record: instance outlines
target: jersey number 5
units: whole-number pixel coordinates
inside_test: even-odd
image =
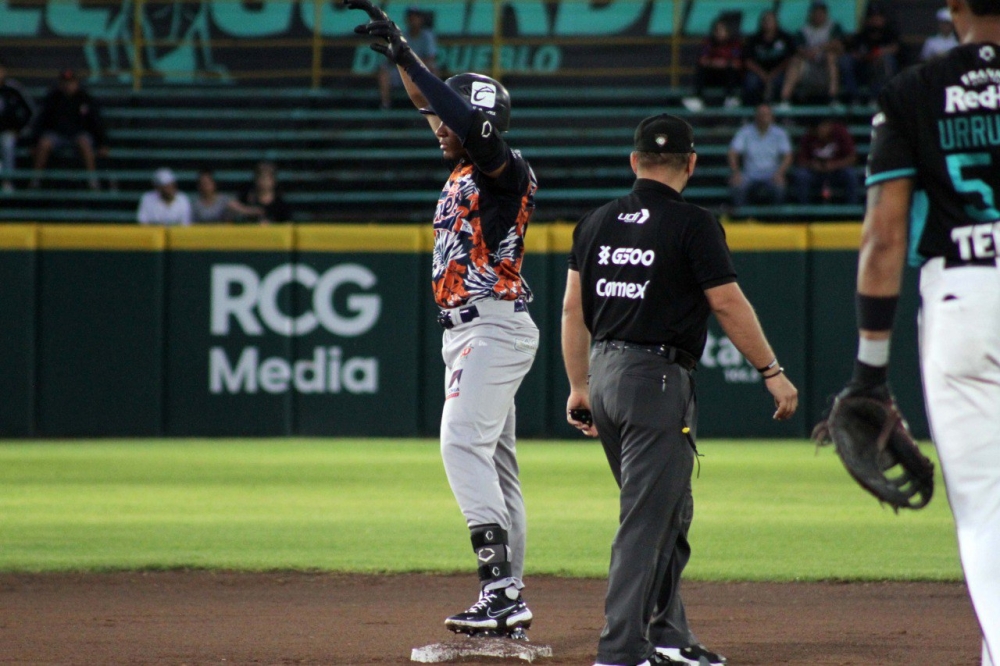
[[[991,222],[1000,220],[1000,210],[997,209],[995,195],[993,190],[988,183],[980,179],[964,178],[962,174],[963,168],[976,167],[991,167],[993,162],[991,153],[965,153],[948,155],[946,160],[949,173],[956,191],[968,194],[977,194],[982,198],[983,206],[979,207],[970,204],[965,207],[965,213],[978,222]]]

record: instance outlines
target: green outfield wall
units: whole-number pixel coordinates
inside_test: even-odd
[[[212,226],[175,229],[90,225],[22,225],[0,227],[0,437],[125,436],[405,436],[437,434],[444,393],[440,337],[429,287],[431,231],[425,227],[360,225]],[[701,436],[754,437],[803,437],[822,413],[828,397],[849,377],[856,341],[853,306],[859,224],[778,225],[739,224],[726,227],[740,279],[790,377],[800,388],[803,408],[790,424],[771,421],[772,405],[757,373],[736,351],[714,320],[697,375]],[[559,326],[572,224],[538,224],[528,234],[524,274],[537,295],[530,309],[542,333],[539,355],[518,396],[518,426],[522,436],[573,437],[562,416],[568,390],[559,348]],[[918,436],[927,436],[917,362],[915,274],[909,273],[893,348],[892,380],[900,403]]]

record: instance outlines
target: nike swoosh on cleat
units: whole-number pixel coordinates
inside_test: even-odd
[[[511,610],[516,607],[516,604],[503,609],[502,609],[495,614],[492,609],[487,609],[486,613],[488,617],[495,619],[500,617]]]

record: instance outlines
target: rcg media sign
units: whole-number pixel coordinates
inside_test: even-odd
[[[374,290],[378,281],[376,275],[364,265],[351,263],[336,265],[321,274],[308,265],[288,263],[278,266],[262,277],[250,266],[239,264],[216,264],[211,269],[211,333],[213,337],[227,337],[236,332],[251,339],[269,334],[297,338],[324,331],[334,338],[354,338],[365,335],[376,326],[382,309],[382,299]],[[303,393],[377,393],[379,386],[379,361],[377,357],[346,357],[340,345],[317,344],[305,358],[289,359],[279,356],[264,357],[257,345],[247,345],[241,349],[237,358],[231,358],[222,345],[209,348],[209,393],[281,393],[293,390]],[[299,312],[292,314],[279,297],[282,291],[300,287],[301,302]],[[347,293],[344,311],[339,311],[335,303],[338,292]]]
[[[167,430],[172,434],[227,434],[380,435],[413,434],[417,429],[418,340],[415,335],[418,302],[417,255],[370,254],[357,255],[314,252],[175,252],[168,282],[168,371]]]

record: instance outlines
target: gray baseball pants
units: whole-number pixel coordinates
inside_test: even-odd
[[[606,625],[598,641],[598,662],[608,664],[638,664],[650,657],[657,645],[683,647],[693,643],[679,595],[680,576],[690,554],[686,536],[693,508],[689,495],[694,456],[693,441],[696,418],[691,372],[658,356],[639,351],[601,349],[599,342],[591,354],[590,405],[612,471],[620,487],[620,525],[613,542],[605,608]],[[691,442],[682,429],[686,426],[691,428]]]
[[[512,578],[491,582],[486,588],[501,588],[513,584],[522,589],[526,538],[526,516],[518,475],[515,438],[515,394],[534,361],[539,339],[538,330],[527,311],[515,312],[514,303],[509,301],[480,301],[475,303],[481,316],[444,332],[442,353],[445,365],[445,399],[440,431],[442,456],[448,480],[468,526],[498,524],[508,532]]]

